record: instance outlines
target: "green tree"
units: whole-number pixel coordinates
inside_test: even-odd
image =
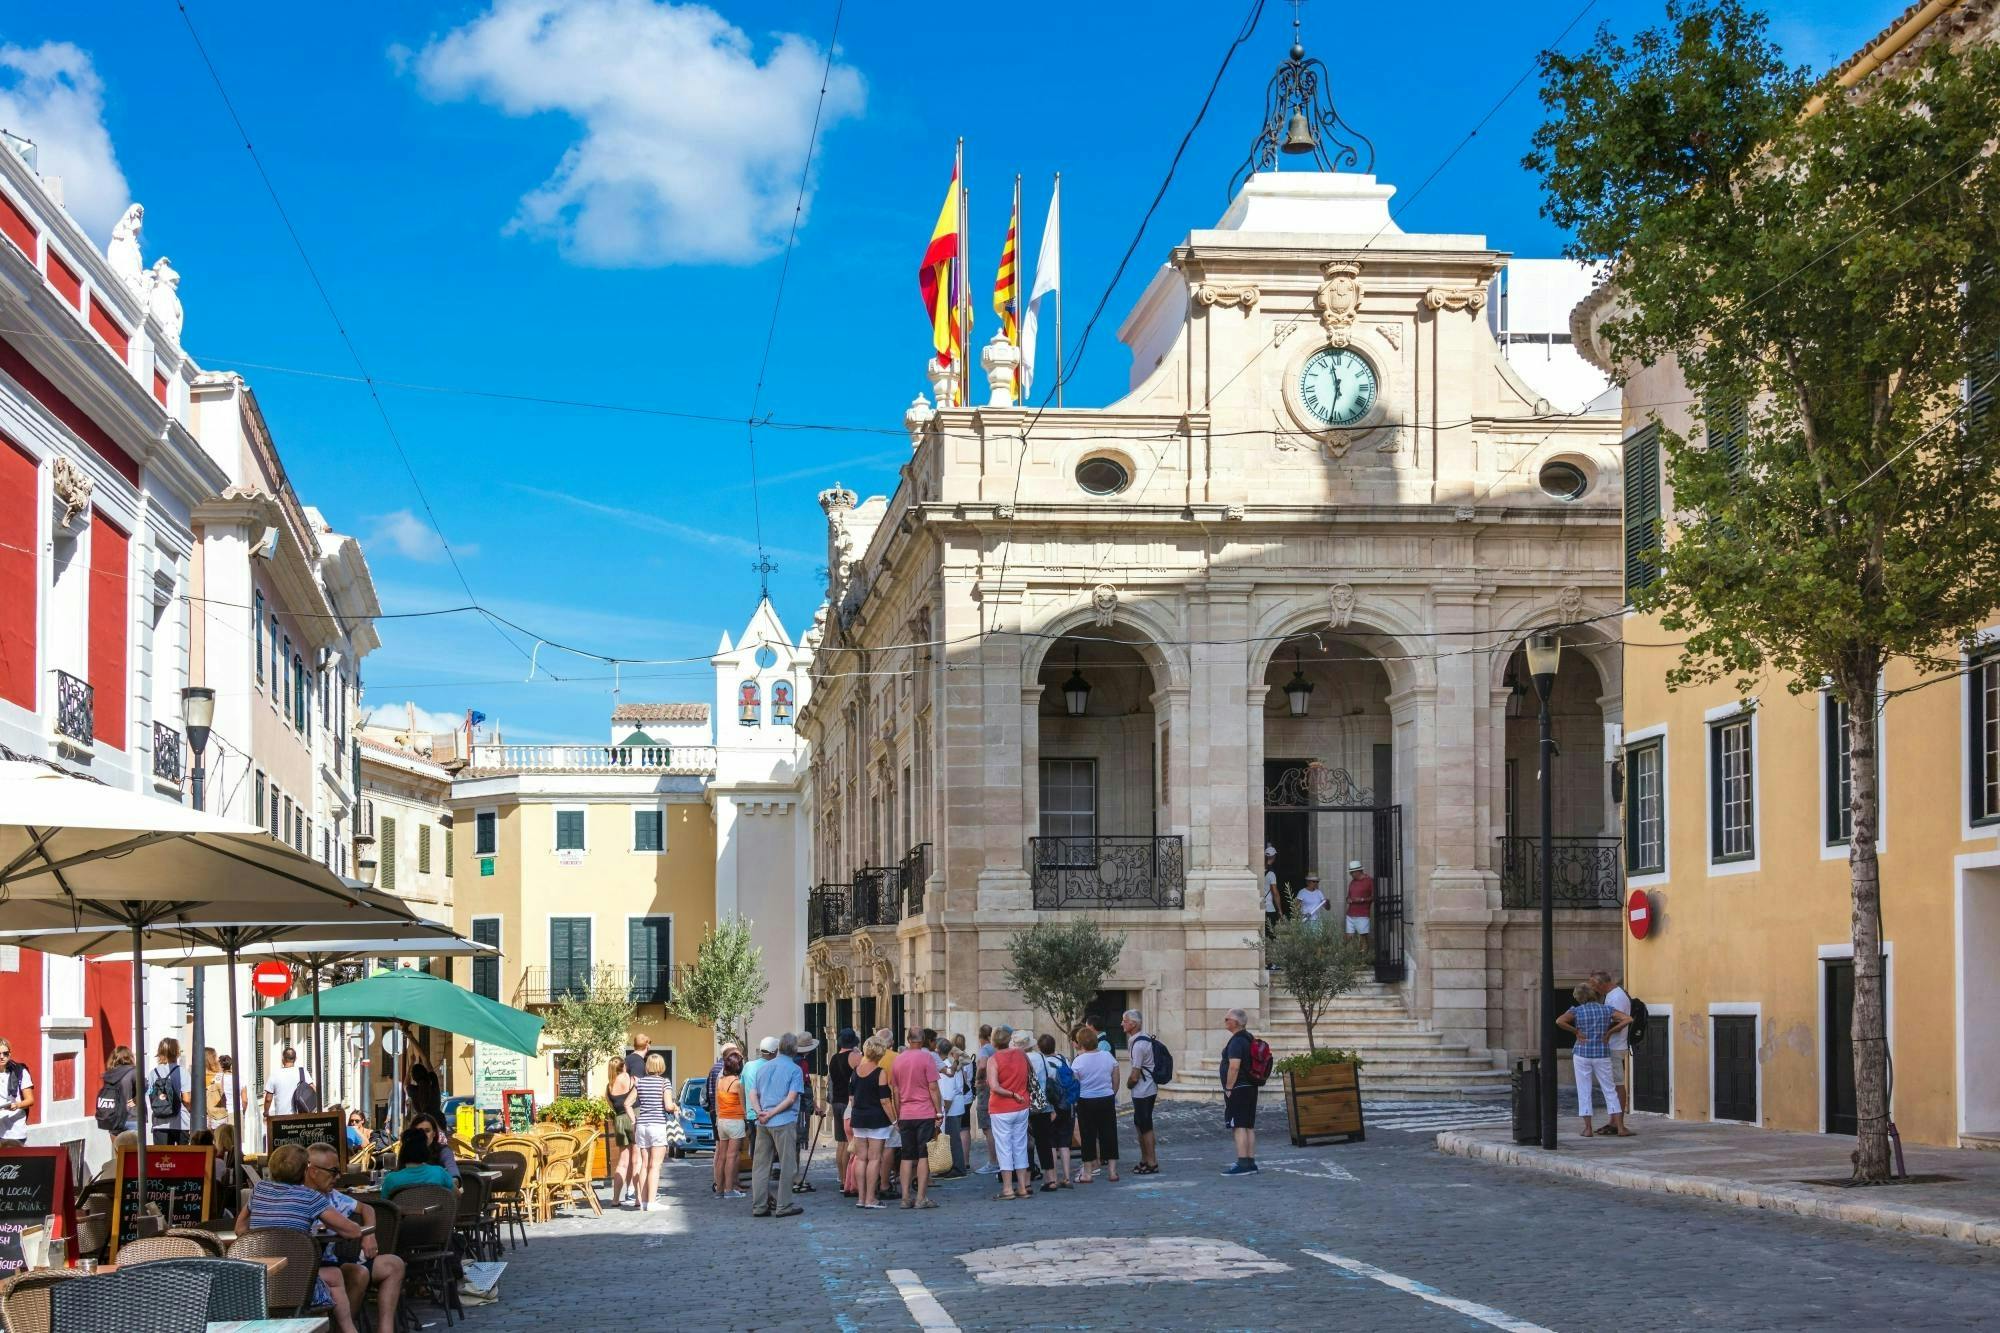
[[[1373,952],[1366,936],[1351,936],[1328,922],[1326,913],[1315,919],[1286,918],[1277,923],[1265,945],[1266,961],[1280,974],[1283,984],[1300,1007],[1307,1030],[1308,1049],[1316,1049],[1315,1026],[1331,1002],[1361,984],[1365,969],[1372,969]]]
[[[667,1010],[688,1021],[708,1027],[720,1038],[735,1039],[748,1051],[747,1019],[766,997],[769,987],[759,947],[752,943],[750,924],[732,916],[707,929],[694,962],[679,971]]]
[[[1003,976],[1007,985],[1017,990],[1032,1009],[1047,1013],[1063,1035],[1073,1032],[1118,959],[1126,938],[1123,933],[1106,933],[1095,920],[1079,917],[1065,921],[1042,921],[1009,937],[1009,965]]]
[[[576,1061],[583,1074],[585,1093],[596,1069],[612,1055],[623,1051],[638,1011],[630,996],[630,987],[618,978],[615,966],[598,965],[585,989],[564,994],[544,1019],[543,1035],[548,1042]]]
[[[1919,687],[1957,674],[1961,649],[2000,602],[2000,507],[1994,501],[2000,415],[1989,411],[2000,352],[2000,181],[1992,151],[2000,114],[2000,51],[1935,44],[1908,69],[1847,90],[1785,65],[1760,16],[1735,0],[1678,0],[1663,26],[1623,41],[1604,29],[1580,56],[1543,55],[1545,121],[1526,160],[1547,186],[1546,215],[1572,232],[1571,257],[1603,264],[1618,296],[1600,331],[1613,362],[1626,369],[1673,358],[1685,375],[1698,429],[1660,432],[1674,533],[1633,552],[1652,574],[1633,600],[1685,640],[1668,685],[1729,679],[1748,701],[1774,675],[1794,694],[1825,688],[1848,709],[1850,743],[1854,1063],[1859,1125],[1856,1180],[1888,1177],[1886,1055],[1877,834],[1877,718],[1884,667],[1898,659],[1915,667]]]

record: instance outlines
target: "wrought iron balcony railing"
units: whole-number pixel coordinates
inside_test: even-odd
[[[903,917],[922,915],[926,888],[931,871],[931,844],[925,841],[909,849],[899,867],[904,897]]]
[[[524,968],[520,1002],[529,1005],[550,1005],[566,997],[584,998],[598,985],[623,991],[631,1002],[637,1004],[664,1004],[671,995],[672,968],[667,965],[634,968],[606,965],[595,968],[553,968],[538,965]]]
[[[850,885],[823,883],[810,890],[808,896],[808,917],[807,926],[809,942],[820,938],[845,936],[852,931],[849,918],[850,900]]]
[[[1614,836],[1561,836],[1551,839],[1551,899],[1554,907],[1565,909],[1616,909],[1620,902],[1623,883],[1620,853],[1622,840]],[[1509,909],[1538,909],[1540,905],[1540,842],[1537,836],[1507,836],[1499,839],[1502,906]]]
[[[94,690],[90,683],[57,668],[54,672],[56,691],[56,730],[58,735],[83,744],[92,744],[94,736]]]
[[[855,928],[898,924],[903,916],[901,866],[876,866],[857,869],[852,887],[852,923]]]
[[[1110,835],[1085,837],[1039,837],[1029,839],[1034,903],[1037,910],[1086,909],[1181,909],[1185,902],[1185,867],[1183,841],[1179,835]]]
[[[152,770],[154,776],[179,783],[184,777],[183,760],[183,739],[180,732],[156,721],[153,725]]]

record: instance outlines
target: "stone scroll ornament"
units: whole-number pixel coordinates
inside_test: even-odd
[[[1329,592],[1329,624],[1332,629],[1345,629],[1351,624],[1357,600],[1355,591],[1349,583],[1341,582],[1333,585]]]
[[[1098,627],[1111,627],[1114,623],[1118,606],[1119,596],[1117,589],[1109,584],[1099,584],[1093,589],[1090,598],[1093,615],[1093,623]]]
[[[1350,344],[1361,302],[1360,265],[1352,261],[1332,259],[1321,266],[1323,280],[1315,295],[1314,304],[1329,347],[1344,347]]]
[[[1194,298],[1197,304],[1203,307],[1226,306],[1239,306],[1246,316],[1254,311],[1259,303],[1261,296],[1259,288],[1253,284],[1233,285],[1210,283],[1201,283],[1194,288]]]

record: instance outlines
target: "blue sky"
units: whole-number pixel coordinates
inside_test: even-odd
[[[835,4],[829,0],[678,6],[647,0],[479,0],[310,7],[189,0],[188,9],[360,354],[380,381],[742,418],[749,410]],[[967,138],[975,292],[990,287],[1014,173],[1024,175],[1024,267],[1031,265],[1053,172],[1063,172],[1067,333],[1075,345],[1248,4],[928,6],[855,1],[846,5],[807,211],[798,238],[761,408],[780,421],[847,428],[759,432],[760,509],[778,611],[796,635],[818,605],[824,536],[815,493],[838,480],[863,494],[889,489],[908,446],[899,426],[929,353],[914,271],[948,179],[954,136]],[[465,602],[375,406],[342,344],[171,2],[95,7],[17,0],[0,25],[0,121],[30,126],[98,239],[127,197],[147,205],[146,256],[171,255],[187,310],[186,344],[208,368],[240,368],[256,387],[296,487],[340,529],[361,535],[386,611],[413,612]],[[742,426],[388,386],[382,401],[479,601],[542,637],[632,659],[701,656],[747,620],[758,589],[750,463]],[[1577,12],[1580,0],[1514,6],[1438,0],[1420,10],[1305,4],[1306,47],[1329,63],[1340,112],[1374,141],[1380,178],[1411,192]],[[520,741],[599,734],[609,705],[609,668],[543,648],[541,663],[572,680],[523,683],[528,664],[477,616],[390,620],[365,668],[369,704],[482,711]],[[1110,402],[1129,374],[1115,326],[1174,241],[1217,218],[1260,120],[1265,82],[1289,43],[1290,5],[1274,1],[1224,82],[1067,392],[1072,405]],[[1520,159],[1539,113],[1531,81],[1397,220],[1407,230],[1473,232],[1526,257],[1559,251]],[[1774,31],[1798,60],[1819,67],[1844,56],[1901,10],[1899,0],[1821,0],[1772,6]],[[624,668],[624,699],[707,699],[710,673],[700,664]],[[1564,45],[1574,50],[1600,20],[1628,31],[1659,16],[1653,0],[1601,0]],[[994,327],[981,300],[975,341]]]

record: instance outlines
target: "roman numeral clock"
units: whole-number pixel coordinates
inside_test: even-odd
[[[1388,364],[1376,355],[1385,348],[1361,344],[1357,322],[1362,296],[1360,265],[1352,260],[1331,260],[1321,266],[1324,280],[1312,299],[1322,337],[1301,339],[1282,369],[1282,397],[1297,429],[1315,439],[1326,456],[1338,458],[1386,423],[1384,405]],[[1385,332],[1383,345],[1393,351],[1397,343]]]

